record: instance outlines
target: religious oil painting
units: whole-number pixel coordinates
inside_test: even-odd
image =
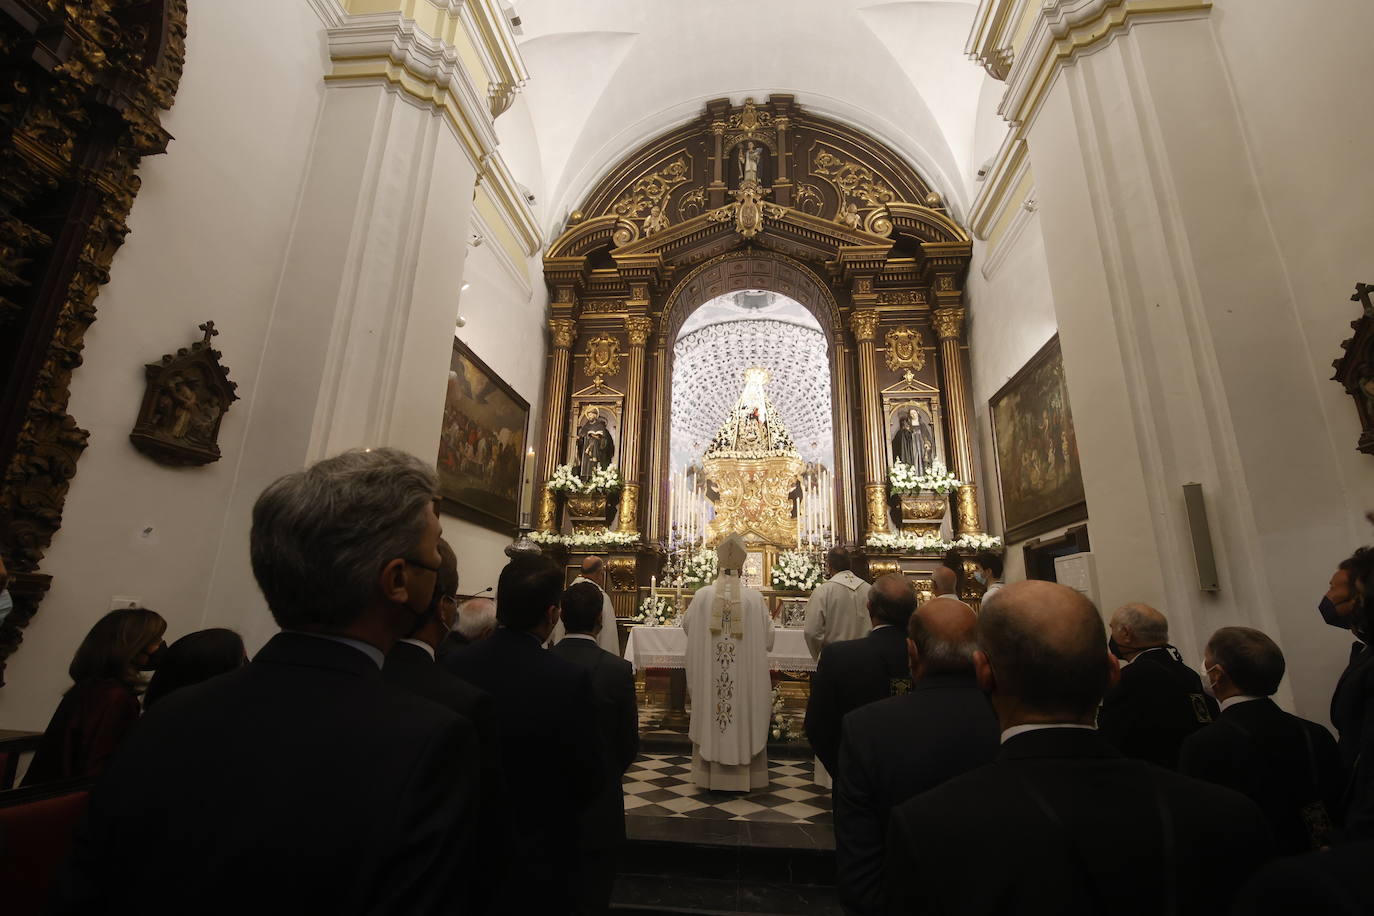
[[[464,344],[455,338],[447,386],[437,466],[444,509],[457,516],[505,533],[514,533],[518,527],[521,475],[528,421],[529,404],[489,368]]]
[[[1059,339],[1055,336],[991,398],[990,402],[1007,544],[1088,517]]]

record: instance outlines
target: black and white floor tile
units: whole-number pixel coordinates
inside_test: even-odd
[[[626,816],[641,816],[781,823],[830,826],[832,822],[830,793],[812,782],[812,761],[778,760],[769,762],[769,786],[747,793],[707,791],[699,788],[691,782],[691,756],[676,754],[644,754],[630,767],[624,778]]]

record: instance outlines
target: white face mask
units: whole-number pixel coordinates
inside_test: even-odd
[[[8,588],[0,592],[0,623],[3,623],[13,609],[13,600]]]
[[[1215,699],[1214,686],[1210,680],[1209,671],[1216,667],[1215,665],[1209,668],[1203,664],[1199,665],[1198,670],[1200,677],[1203,690],[1206,695]]]

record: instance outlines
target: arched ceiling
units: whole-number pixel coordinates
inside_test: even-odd
[[[643,0],[518,0],[515,8],[523,23],[520,47],[531,76],[520,102],[496,123],[515,177],[536,192],[540,219],[552,237],[561,228],[566,214],[619,159],[647,140],[699,114],[706,99],[729,96],[738,104],[747,96],[766,98],[770,92],[791,92],[806,109],[862,129],[902,155],[944,195],[956,219],[964,215],[972,198],[979,99],[987,76],[963,51],[978,0],[747,0],[699,0],[693,3]]]

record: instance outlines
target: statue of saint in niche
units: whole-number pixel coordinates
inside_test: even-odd
[[[929,472],[934,459],[934,437],[930,422],[926,414],[916,408],[912,408],[900,417],[898,429],[891,439],[893,459],[915,468],[919,475]]]
[[[583,412],[581,424],[577,431],[577,465],[578,477],[587,481],[599,469],[608,467],[614,454],[614,444],[607,423],[597,408],[592,407]]]
[[[758,182],[760,159],[763,149],[753,141],[749,141],[746,146],[740,147],[738,155],[739,175],[742,184],[746,182]]]

